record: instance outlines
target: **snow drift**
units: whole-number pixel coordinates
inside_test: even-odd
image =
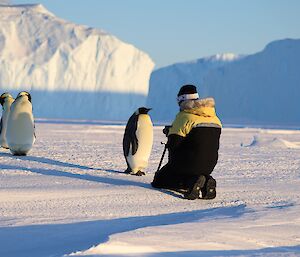
[[[154,118],[160,120],[172,120],[177,109],[175,98],[179,88],[182,84],[189,83],[197,84],[199,92],[202,97],[211,96],[215,98],[216,102],[216,110],[223,122],[239,124],[300,125],[300,111],[299,107],[300,91],[300,74],[299,70],[300,64],[300,39],[287,39],[285,40],[275,41],[267,45],[265,49],[261,52],[243,57],[233,61],[217,63],[217,65],[208,65],[206,59],[201,59],[193,63],[187,63],[174,65],[159,69],[152,73],[150,81],[150,90],[149,94],[148,105],[157,110]],[[164,103],[167,107],[163,107]]]
[[[9,91],[15,94],[19,91],[24,90],[30,91],[33,97],[34,114],[39,117],[66,118],[113,119],[125,119],[138,107],[145,104],[148,91],[149,78],[154,65],[148,55],[132,46],[101,30],[75,24],[62,20],[51,13],[41,5],[0,5],[0,91]]]
[[[275,138],[268,138],[260,136],[254,136],[252,142],[248,145],[246,145],[242,143],[241,146],[248,147],[265,147],[280,148],[299,149],[300,149],[300,145],[297,144],[297,142],[292,142],[285,140],[281,138],[273,137]]]

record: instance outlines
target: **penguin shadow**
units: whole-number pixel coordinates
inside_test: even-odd
[[[125,173],[125,171],[116,170],[110,169],[96,168],[91,168],[94,170],[102,171],[112,173],[117,173],[125,175],[129,175]]]
[[[0,166],[2,170],[20,170],[27,171],[47,176],[65,177],[74,179],[78,179],[88,181],[102,183],[111,185],[124,186],[134,186],[144,188],[149,190],[160,191],[160,192],[177,198],[184,199],[183,195],[181,193],[165,189],[161,189],[153,188],[150,184],[142,182],[117,178],[106,177],[96,176],[88,174],[84,174],[72,173],[64,171],[53,169],[29,168],[21,166],[7,165],[5,164]],[[129,177],[129,175],[119,171],[109,170],[101,170],[108,172],[115,172],[124,174]],[[0,153],[0,157],[9,155],[11,157],[15,157],[7,153]],[[21,157],[17,156],[19,160],[25,156]]]
[[[66,177],[96,182],[114,185],[129,186],[135,186],[157,191],[177,198],[184,199],[184,198],[181,192],[171,191],[166,189],[162,189],[154,188],[149,184],[141,182],[129,180],[125,180],[116,178],[107,178],[85,174],[78,174],[52,169],[28,168],[20,166],[1,165],[1,169],[12,170],[18,169],[20,170],[29,171],[43,175],[54,176]],[[72,168],[76,168],[84,170],[93,170],[121,174],[127,176],[132,176],[122,171],[110,169],[94,168],[65,162],[63,162],[43,157],[29,156],[15,156],[10,153],[4,152],[0,152],[0,157],[8,157],[14,159],[25,160],[30,161],[63,167]]]
[[[97,176],[92,175],[88,174],[84,174],[72,173],[64,171],[53,169],[31,168],[20,166],[9,165],[3,164],[5,165],[1,165],[1,169],[4,170],[18,170],[27,171],[47,176],[65,177],[74,179],[78,179],[88,181],[102,183],[111,185],[124,186],[135,186],[144,188],[149,189],[153,189],[150,184],[148,184],[141,182],[129,180],[123,180],[125,179],[107,177]]]
[[[2,152],[1,151],[0,156],[7,157],[14,159],[24,160],[36,162],[41,163],[58,166],[70,168],[76,168],[86,170],[101,170],[106,171],[103,169],[91,168],[91,167],[75,164],[69,163],[51,159],[50,158],[33,156],[21,156],[13,155],[10,153]],[[118,171],[110,170],[106,170],[112,172],[116,172]]]
[[[0,158],[1,156],[5,157],[9,157],[13,159],[32,161],[47,164],[64,167],[71,168],[76,168],[86,170],[90,170],[107,172],[112,173],[127,174],[123,171],[111,169],[97,168],[95,168],[86,166],[70,163],[60,161],[51,159],[50,158],[33,156],[22,156],[12,155],[11,153],[5,152],[0,152]]]

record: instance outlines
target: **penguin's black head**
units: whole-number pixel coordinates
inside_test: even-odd
[[[23,91],[19,93],[17,97],[18,99],[20,97],[27,96],[29,101],[31,102],[31,97],[30,93],[27,92],[27,91]]]
[[[139,108],[138,109],[136,113],[139,114],[148,114],[148,113],[152,108],[141,107]]]
[[[7,92],[3,93],[0,97],[0,102],[3,107],[3,105],[4,103],[6,98],[11,97],[12,99],[12,96],[8,93]]]

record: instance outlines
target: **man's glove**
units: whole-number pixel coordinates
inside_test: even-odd
[[[169,129],[173,126],[165,126],[163,130],[163,132],[167,137],[169,133]]]
[[[168,136],[168,141],[166,145],[167,148],[169,152],[169,161],[174,161],[175,158],[178,153],[178,148],[179,150],[180,145],[184,139],[184,137],[175,134],[171,134],[173,135]]]

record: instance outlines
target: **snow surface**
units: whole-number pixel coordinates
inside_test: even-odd
[[[258,53],[235,59],[224,59],[228,62],[216,62],[212,64],[209,60],[201,59],[194,63],[188,62],[173,65],[156,70],[151,74],[148,105],[153,107],[153,118],[156,120],[173,120],[178,107],[176,105],[176,96],[180,87],[184,84],[194,84],[198,86],[199,94],[203,97],[211,96],[215,98],[217,111],[224,123],[247,124],[298,126],[300,125],[300,111],[299,107],[300,91],[300,74],[299,70],[300,64],[300,39],[286,39],[272,42],[266,46],[264,50]]]
[[[132,45],[123,42],[105,31],[71,23],[57,17],[39,4],[32,4],[28,5],[0,5],[0,91],[8,91],[14,94],[24,90],[30,91],[33,97],[36,117],[61,118],[106,119],[124,119],[136,109],[141,106],[145,105],[148,92],[150,73],[155,65],[147,54],[137,49]]]
[[[162,257],[221,256],[300,256],[300,149],[267,144],[244,148],[241,144],[251,144],[254,136],[267,141],[274,138],[296,144],[300,143],[300,130],[272,130],[241,128],[224,128],[221,137],[220,158],[213,174],[217,181],[217,198],[209,201],[201,200],[190,201],[182,199],[181,195],[169,191],[152,189],[149,184],[152,180],[163,150],[160,142],[166,140],[162,132],[162,127],[154,127],[154,144],[146,177],[136,177],[122,173],[126,166],[122,151],[122,139],[125,125],[104,122],[58,121],[41,120],[36,124],[37,140],[28,157],[14,157],[6,150],[0,149],[0,257],[93,256],[158,256]]]

